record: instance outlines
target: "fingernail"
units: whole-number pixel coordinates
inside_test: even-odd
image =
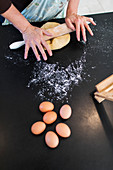
[[[72,30],[75,31],[75,28],[73,26]]]
[[[53,34],[52,33],[48,33],[48,36],[53,36]]]
[[[51,57],[53,55],[51,51],[50,54]]]
[[[80,41],[80,38],[78,38],[78,41]]]
[[[47,58],[47,57],[45,57],[44,59],[46,62]]]

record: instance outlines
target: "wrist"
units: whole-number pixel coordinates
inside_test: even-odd
[[[75,12],[68,12],[66,15],[66,17],[75,16],[79,15],[74,11]]]
[[[75,10],[69,9],[67,9],[66,16],[75,15],[79,14],[76,12],[79,10],[73,9]]]
[[[29,22],[27,23],[20,28],[18,30],[23,34],[32,26]]]

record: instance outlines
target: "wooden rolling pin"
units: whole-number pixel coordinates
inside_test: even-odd
[[[94,96],[96,100],[100,103],[104,100],[106,99],[107,100],[113,101],[113,73],[112,75],[106,78],[106,79],[99,83],[95,86],[97,90],[98,91],[94,93]]]

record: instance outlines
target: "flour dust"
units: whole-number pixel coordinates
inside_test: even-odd
[[[79,84],[79,82],[83,80],[82,75],[83,70],[85,65],[86,59],[84,54],[80,59],[81,60],[77,61],[76,60],[70,64],[65,68],[65,67],[59,65],[59,63],[53,64],[47,64],[46,62],[42,62],[38,63],[36,62],[30,78],[30,80],[27,87],[37,88],[37,92],[36,97],[40,96],[41,100],[46,100],[50,99],[52,101],[60,100],[68,102],[70,96],[70,92],[72,91],[74,86]]]

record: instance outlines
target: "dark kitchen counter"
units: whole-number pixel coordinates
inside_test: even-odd
[[[31,49],[30,51],[28,60],[23,60],[24,47],[17,50],[11,51],[8,47],[11,43],[18,40],[22,40],[21,34],[12,26],[6,26],[4,27],[0,26],[0,170],[113,170],[113,102],[108,101],[104,101],[100,104],[98,104],[93,97],[93,93],[95,90],[95,85],[112,74],[113,74],[113,13],[107,13],[105,14],[91,15],[97,24],[96,26],[90,25],[94,33],[94,37],[91,37],[87,32],[87,43],[77,42],[75,35],[75,33],[71,33],[71,41],[67,46],[59,50],[53,52],[53,57],[48,57],[47,64],[43,60],[39,63],[37,62]],[[51,125],[48,125],[46,131],[38,136],[31,135],[30,128],[35,121],[42,120],[42,114],[39,110],[38,107],[41,102],[47,99],[55,104],[55,110],[58,114],[58,118],[56,122]],[[72,133],[70,137],[66,139],[60,138],[60,143],[58,147],[54,149],[51,149],[47,147],[44,141],[45,133],[49,130],[55,130],[55,125],[59,122],[64,122],[70,126]],[[68,103],[72,107],[73,113],[70,119],[65,121],[62,120],[59,115],[59,109],[64,103]],[[47,73],[51,72],[50,78],[52,77],[52,73],[51,69],[54,68],[53,80],[57,81],[60,75],[62,84],[54,82],[56,90],[46,83],[48,80],[44,74],[41,78],[41,72],[44,68],[48,68]],[[34,83],[31,83],[29,88],[29,82],[35,77],[35,73],[39,74],[40,80]],[[66,86],[62,79],[62,77],[70,83]],[[66,94],[64,94],[62,90],[65,85],[65,90]],[[41,26],[43,23],[36,23],[37,26]],[[58,93],[58,85],[60,85],[60,93]],[[62,19],[57,22],[65,22]],[[72,80],[75,76],[77,79]],[[64,76],[68,74],[68,78]],[[45,90],[43,94],[43,89]]]

